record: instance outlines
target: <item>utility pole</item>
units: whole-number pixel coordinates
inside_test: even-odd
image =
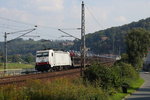
[[[82,0],[82,3],[81,12],[82,10],[81,15],[81,76],[83,76],[83,68],[85,68],[85,16],[84,7],[84,3]]]
[[[16,32],[7,33],[5,32],[5,34],[4,34],[4,54],[5,54],[5,61],[4,61],[4,74],[6,74],[7,70],[6,70],[7,69],[7,43],[10,42],[13,40],[17,39],[18,38],[22,37],[22,36],[25,36],[27,34],[35,30],[35,28],[32,29],[28,29],[28,30],[21,30],[21,31],[16,31]],[[19,33],[19,32],[26,32],[26,33],[25,33],[15,38],[15,39],[12,39],[12,40],[7,41],[7,35],[9,35],[9,34],[15,34],[15,33]],[[27,32],[26,31],[27,31]]]
[[[4,65],[4,75],[6,73],[7,65],[7,33],[5,32],[4,38],[4,42],[5,46],[4,49],[5,58]]]
[[[112,54],[115,55],[115,51],[114,44],[115,40],[114,42],[114,35],[116,34],[113,34],[113,50]]]

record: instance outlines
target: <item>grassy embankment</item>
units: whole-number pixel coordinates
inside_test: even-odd
[[[53,82],[45,82],[36,80],[34,81],[28,81],[26,86],[22,87],[12,86],[14,85],[4,87],[0,87],[0,100],[120,100],[126,96],[127,95],[133,92],[138,88],[144,83],[144,80],[136,76],[138,75],[136,73],[132,73],[135,71],[133,70],[131,70],[132,67],[125,64],[123,68],[127,68],[123,70],[124,73],[128,73],[126,74],[124,74],[125,79],[127,79],[131,77],[131,76],[135,76],[129,80],[126,82],[129,82],[130,88],[128,88],[128,93],[122,93],[121,87],[116,90],[114,87],[112,87],[108,90],[110,91],[103,90],[100,84],[105,81],[103,79],[99,84],[92,85],[89,81],[85,81],[81,79],[72,79],[74,80],[63,79],[57,80]],[[115,73],[113,73],[108,76],[104,76],[104,74],[101,74],[103,76],[101,77],[106,77],[107,80],[106,81],[109,80],[110,76],[115,76],[116,72],[118,70],[115,70],[114,69],[114,67],[110,67],[109,70],[101,69],[100,66],[98,66],[96,67],[100,69],[99,70],[105,71],[111,73],[109,72],[115,71]],[[110,80],[113,78],[120,83],[122,81],[117,79],[119,79],[119,77],[118,77],[112,77]],[[18,64],[11,64],[11,66],[18,66]],[[121,67],[117,67],[115,68],[119,68]],[[99,69],[94,70],[96,71]],[[105,74],[106,75],[108,75],[109,74]],[[91,76],[92,72],[90,75]],[[138,78],[134,78],[135,77],[136,77]],[[110,82],[112,81],[107,81]],[[107,84],[110,85],[112,84]]]
[[[83,82],[83,80],[81,79],[67,80],[69,79],[61,78],[63,79],[59,79],[52,82],[45,82],[37,80],[34,81],[28,80],[27,85],[23,87],[18,87],[14,85],[7,86],[3,87],[0,87],[0,100],[120,100],[126,96],[127,95],[133,92],[144,83],[143,79],[140,79],[132,83],[133,85],[129,88],[129,92],[127,93],[116,93],[115,95],[111,96],[110,96],[100,88],[96,86],[91,85],[87,82]]]
[[[84,81],[78,80],[70,80],[66,79],[62,78],[64,79],[59,79],[55,81],[51,82],[45,82],[37,80],[33,81],[28,81],[26,86],[22,87],[12,86],[14,85],[4,87],[0,87],[0,100],[110,100],[107,94],[102,91],[103,90],[97,87],[94,87],[91,85],[84,83],[86,84],[81,83]]]

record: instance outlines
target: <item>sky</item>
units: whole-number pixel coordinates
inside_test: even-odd
[[[59,31],[58,30],[58,29],[62,29],[66,32],[80,39],[81,35],[81,34],[80,30],[75,29],[81,27],[81,4],[82,0],[0,0],[0,41],[4,41],[4,34],[5,32],[9,33],[13,32],[26,30],[31,29],[33,29],[36,24],[37,26],[36,30],[28,34],[28,36],[22,38],[26,39],[28,38],[32,38],[36,40],[42,39],[55,40],[63,40],[67,39],[72,40],[75,38],[69,37],[63,37],[64,35],[67,36],[66,35]],[[85,22],[86,34],[91,33],[112,27],[119,26],[143,19],[150,17],[150,0],[84,0],[85,6]],[[8,40],[14,39],[18,36],[22,35],[24,33],[17,33],[13,34],[9,34],[8,36]],[[39,36],[41,37],[36,37]]]

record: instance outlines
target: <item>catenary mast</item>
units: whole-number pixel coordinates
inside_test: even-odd
[[[85,47],[86,49],[85,44],[85,12],[84,7],[84,3],[82,0],[81,14],[81,76],[83,76],[83,69],[85,66]]]

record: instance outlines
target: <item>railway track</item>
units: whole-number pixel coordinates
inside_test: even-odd
[[[70,77],[68,78],[80,76],[80,70],[79,68],[77,69],[73,69],[64,71],[52,72],[44,73],[34,74],[22,75],[16,76],[6,77],[0,78],[0,85],[16,84],[24,83],[28,80],[33,80],[38,79],[42,80],[40,79],[52,80],[57,78]]]
[[[77,69],[73,69],[62,71],[53,72],[41,73],[33,74],[17,75],[13,76],[5,77],[0,78],[0,85],[16,84],[19,84],[24,83],[28,80],[33,80],[37,79],[41,80],[45,79],[43,80],[53,80],[59,78],[67,77],[68,78],[79,77],[80,75],[80,68],[75,68]],[[109,61],[107,62],[103,62],[102,64],[110,66],[113,65],[114,61]]]

